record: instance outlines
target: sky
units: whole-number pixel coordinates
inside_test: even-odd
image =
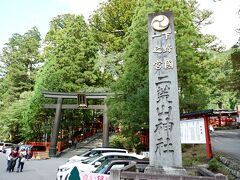
[[[86,20],[87,20],[90,14],[100,6],[98,4],[106,0],[0,0],[0,22],[1,26],[0,33],[0,49],[7,43],[9,38],[15,33],[23,34],[33,27],[36,26],[39,30],[43,39],[49,28],[49,23],[53,17],[55,17],[60,14],[72,13],[73,14],[83,14]],[[203,29],[203,33],[207,33],[211,34],[216,35],[223,44],[228,48],[237,42],[239,36],[236,35],[235,29],[240,26],[240,17],[237,12],[240,8],[240,0],[198,0],[200,4],[200,8],[210,9],[214,12],[212,19],[214,22],[213,24],[208,26]]]
[[[231,47],[238,41],[238,37],[240,37],[240,34],[237,34],[236,29],[240,27],[240,13],[238,14],[239,9],[240,11],[240,0],[198,0],[198,1],[200,5],[200,9],[204,8],[213,11],[212,18],[211,18],[214,23],[205,27],[203,30],[203,33],[211,34],[216,35],[219,39],[225,46],[227,49]]]

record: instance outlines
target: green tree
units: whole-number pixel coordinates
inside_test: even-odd
[[[165,0],[157,1],[141,1],[135,12],[130,28],[129,28],[124,42],[126,46],[124,57],[124,72],[114,86],[114,90],[123,94],[109,101],[109,114],[111,118],[115,123],[120,124],[123,134],[128,137],[132,138],[132,146],[136,148],[138,144],[137,140],[135,141],[136,133],[143,128],[147,128],[149,119],[148,114],[148,47],[147,18],[147,14],[154,12],[172,11],[174,15],[174,21],[176,33],[177,63],[178,69],[180,100],[180,107],[182,112],[201,109],[206,106],[208,100],[205,83],[205,69],[201,69],[201,62],[207,58],[206,43],[210,40],[203,36],[199,31],[199,21],[196,21],[196,2],[188,1],[169,1]]]
[[[207,74],[206,84],[208,84],[207,94],[209,94],[209,99],[210,99],[207,107],[210,109],[234,109],[234,108],[236,101],[236,92],[235,92],[230,88],[229,84],[231,75],[233,71],[232,64],[230,60],[231,53],[231,49],[230,51],[218,52],[212,52],[211,50],[211,55],[209,59],[202,62],[202,66],[207,70]]]
[[[34,139],[40,139],[37,136],[39,129],[47,128],[41,122],[50,122],[48,126],[51,126],[53,119],[50,112],[42,108],[43,104],[49,102],[54,102],[50,100],[44,99],[42,95],[42,90],[62,92],[78,92],[88,87],[101,87],[102,80],[99,77],[99,70],[94,68],[95,57],[98,51],[98,47],[94,40],[90,30],[83,17],[67,14],[63,15],[60,15],[54,18],[50,23],[50,29],[45,38],[45,42],[44,55],[45,63],[39,72],[34,89],[34,94],[31,98],[27,113],[24,120],[28,123],[27,131],[29,136]],[[64,113],[65,121],[72,121],[71,117],[75,116],[71,112],[66,110]],[[82,115],[80,113],[80,118],[89,117]],[[36,128],[36,124],[40,124],[40,127]],[[85,111],[85,115],[90,112]],[[79,115],[77,111],[74,113]],[[65,127],[63,123],[61,127]],[[65,125],[67,129],[69,126]]]
[[[2,124],[3,130],[1,135],[7,140],[11,140],[15,142],[19,141],[21,138],[22,127],[25,125],[22,122],[23,116],[26,109],[28,98],[26,94],[31,95],[30,91],[34,89],[33,88],[35,81],[35,75],[38,68],[40,62],[42,61],[39,48],[40,48],[40,34],[37,28],[34,27],[22,35],[18,34],[14,34],[5,45],[2,51],[0,58],[0,63],[1,67],[0,72],[0,88],[1,86],[0,94],[0,104],[1,108],[0,113],[0,123]]]
[[[103,81],[103,85],[108,87],[120,77],[122,73],[124,64],[123,57],[123,53],[125,45],[124,39],[128,31],[128,29],[131,25],[133,16],[136,8],[137,0],[112,0],[101,4],[100,8],[94,12],[90,19],[90,26],[94,39],[99,45],[99,50],[100,48],[99,54],[95,62],[95,69],[101,70],[99,75]]]
[[[46,36],[45,41],[46,46],[45,49],[45,59],[52,60],[57,63],[52,63],[51,71],[51,75],[49,77],[49,83],[53,82],[58,83],[53,86],[50,84],[46,83],[47,86],[46,89],[58,91],[78,91],[81,87],[88,86],[93,86],[98,85],[98,72],[94,70],[94,61],[98,48],[97,44],[94,41],[92,34],[82,16],[78,16],[68,14],[64,15],[58,16],[51,21],[50,25],[50,29]],[[61,79],[54,80],[55,75]]]
[[[35,79],[35,74],[38,68],[38,64],[42,61],[39,50],[40,46],[40,34],[37,28],[35,26],[23,35],[18,34],[14,34],[9,40],[9,42],[5,44],[5,46],[2,51],[1,59],[0,64],[2,64],[3,70],[2,69],[3,83],[3,89],[5,90],[3,93],[3,99],[5,96],[7,102],[11,101],[18,98],[21,93],[25,91],[29,91],[33,90]]]
[[[138,130],[145,128],[148,123],[148,69],[147,38],[148,40],[147,31],[147,15],[149,12],[153,12],[157,5],[151,1],[148,1],[148,3],[144,3],[139,6],[134,17],[130,28],[127,33],[128,35],[125,40],[126,45],[124,60],[124,72],[123,74],[116,83],[114,90],[123,94],[110,101],[109,111],[109,115],[113,122],[119,124],[121,128],[121,130],[125,137],[131,138],[131,147],[137,148],[138,142],[139,144],[137,137],[135,136]]]
[[[231,73],[225,81],[224,81],[227,86],[228,86],[230,90],[235,91],[237,93],[237,97],[239,97],[240,96],[239,92],[240,88],[240,86],[238,82],[240,77],[240,46],[237,44],[231,49],[230,54],[231,52],[230,57],[231,64],[232,69]],[[240,103],[239,101],[236,103]]]
[[[101,5],[99,9],[94,12],[90,19],[90,26],[93,33],[94,37],[96,40],[100,45],[100,49],[103,54],[106,54],[114,52],[116,53],[122,51],[124,46],[123,39],[127,33],[127,29],[131,26],[132,20],[136,6],[138,0],[112,0],[101,4]]]
[[[13,102],[8,106],[3,107],[3,109],[1,109],[0,114],[1,119],[0,122],[1,128],[0,135],[0,139],[3,139],[7,141],[11,141],[17,143],[24,139],[25,137],[23,129],[25,125],[25,123],[23,120],[24,112],[26,112],[29,99],[31,96],[31,92],[25,92],[21,94],[18,100],[16,100]]]

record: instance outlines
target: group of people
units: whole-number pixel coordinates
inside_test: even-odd
[[[15,172],[22,172],[23,170],[24,165],[25,161],[27,158],[27,153],[25,149],[19,149],[19,147],[14,147],[14,149],[13,147],[9,153],[7,153],[7,171],[10,172],[14,172],[14,169],[17,163],[17,171]]]

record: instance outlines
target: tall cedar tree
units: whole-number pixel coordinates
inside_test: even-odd
[[[1,92],[0,100],[1,104],[0,117],[0,122],[2,129],[0,136],[4,139],[9,140],[16,142],[21,139],[21,129],[24,125],[23,120],[23,113],[26,109],[27,103],[30,93],[33,89],[36,73],[38,69],[39,64],[42,60],[40,53],[40,34],[37,28],[35,26],[23,35],[18,34],[14,34],[5,45],[2,51],[1,60],[0,64],[2,65],[1,70],[1,80],[0,84],[1,88],[0,92]]]
[[[35,75],[37,70],[38,64],[42,61],[39,50],[40,46],[40,40],[41,40],[39,31],[35,26],[23,35],[18,34],[14,34],[9,40],[9,42],[5,44],[5,46],[2,51],[2,58],[0,59],[4,69],[3,74],[3,83],[4,95],[3,99],[6,98],[5,103],[11,102],[19,97],[21,93],[25,91],[29,91],[33,90],[33,88],[35,81]]]
[[[28,111],[25,117],[25,121],[28,122],[28,126],[26,130],[31,138],[38,139],[37,135],[39,131],[43,131],[46,125],[44,124],[48,124],[50,130],[53,118],[53,115],[42,108],[42,105],[47,101],[41,96],[41,91],[44,90],[62,92],[78,92],[87,87],[92,86],[101,86],[99,84],[98,71],[94,71],[94,60],[98,50],[98,46],[94,41],[88,26],[84,20],[83,16],[78,16],[67,14],[63,15],[60,15],[54,18],[50,23],[50,29],[45,37],[44,58],[46,62],[39,73],[39,77],[36,82],[33,96],[31,99]],[[80,119],[84,117],[89,119],[89,111],[85,112],[84,115],[76,111],[73,115],[71,111],[64,111],[64,117],[68,117],[67,121],[73,121],[77,114]],[[71,123],[65,124],[67,129]],[[35,124],[40,124],[40,127],[36,127]],[[80,123],[79,119],[75,119]]]

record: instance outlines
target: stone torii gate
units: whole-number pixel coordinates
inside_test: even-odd
[[[62,109],[97,109],[102,110],[104,111],[103,124],[103,147],[107,147],[109,143],[109,125],[106,113],[107,107],[105,103],[105,99],[109,96],[114,94],[110,93],[88,93],[84,92],[74,93],[54,92],[48,91],[43,91],[42,93],[45,98],[52,98],[57,99],[57,104],[46,104],[45,103],[44,108],[49,109],[54,109],[56,110],[51,139],[50,142],[50,147],[49,156],[52,157],[56,156],[56,150],[58,135],[60,122],[61,120]],[[88,105],[87,102],[88,99],[95,99],[104,100],[104,104],[98,105]],[[63,104],[64,99],[77,99],[78,104]]]

